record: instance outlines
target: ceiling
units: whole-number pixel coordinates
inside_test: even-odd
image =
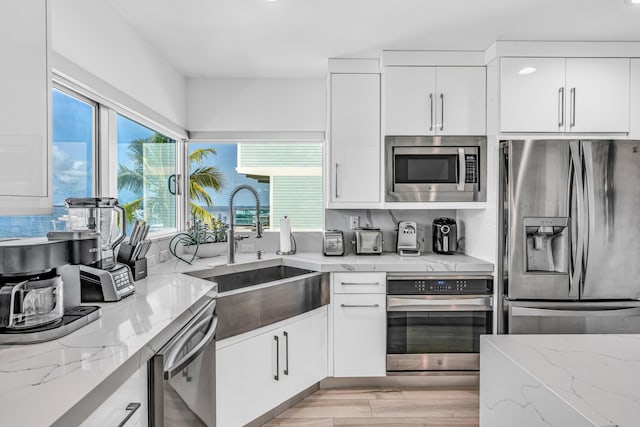
[[[640,41],[640,6],[631,6],[620,0],[282,0],[270,2],[263,0],[109,0],[114,7],[156,51],[187,77],[301,77],[324,76],[328,57],[377,57],[382,49],[417,50],[485,50],[494,40],[531,40]]]

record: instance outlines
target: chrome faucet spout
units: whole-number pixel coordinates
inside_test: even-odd
[[[239,185],[231,192],[229,200],[230,212],[230,219],[229,228],[227,232],[227,264],[231,264],[235,262],[235,245],[236,241],[234,229],[234,206],[233,202],[235,196],[239,191],[244,189],[249,191],[254,195],[256,202],[256,238],[262,238],[262,225],[259,218],[260,212],[260,205],[258,193],[254,188],[248,185]]]

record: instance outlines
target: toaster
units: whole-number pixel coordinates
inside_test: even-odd
[[[323,232],[323,254],[327,256],[340,256],[344,255],[344,240],[342,231],[338,230],[327,230]]]
[[[383,247],[383,235],[379,228],[360,228],[354,230],[354,237],[352,242],[354,249],[355,255],[381,254]]]

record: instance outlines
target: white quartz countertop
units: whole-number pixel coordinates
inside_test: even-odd
[[[119,302],[96,304],[101,306],[102,314],[101,318],[60,339],[40,344],[0,346],[0,426],[48,426],[57,422],[66,424],[59,419],[77,405],[81,405],[85,397],[124,365],[136,369],[141,366],[173,335],[194,315],[190,311],[197,302],[214,288],[213,283],[181,274],[152,275],[136,283],[136,293]]]
[[[571,408],[582,416],[589,425],[601,427],[636,427],[640,425],[640,335],[499,335],[501,336],[483,336],[484,343],[493,346],[538,382],[561,399]],[[520,398],[527,400],[519,403],[523,407],[532,405],[539,413],[543,413],[544,407],[535,408],[537,402],[526,396],[524,388],[533,388],[534,384],[522,385],[522,396],[509,396],[509,402],[518,404]],[[491,402],[492,411],[499,406],[501,402]],[[556,425],[546,422],[541,422],[540,425]],[[482,392],[480,398],[483,405]]]
[[[309,252],[302,252],[297,254],[283,256],[266,253],[261,256],[264,261],[281,258],[285,264],[290,266],[310,269],[322,272],[417,272],[440,273],[475,272],[493,273],[494,268],[493,263],[476,258],[461,254],[451,255],[425,254],[418,257],[402,257],[394,253],[384,253],[380,255],[367,255],[325,256],[321,253]],[[153,267],[152,273],[170,273],[190,271],[210,267],[226,265],[226,256],[207,258],[195,258],[192,266],[172,257],[168,261]],[[255,253],[236,253],[236,264],[241,264],[258,261]]]

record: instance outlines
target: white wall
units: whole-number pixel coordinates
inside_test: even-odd
[[[131,97],[172,122],[186,128],[186,79],[165,60],[153,50],[117,12],[104,0],[55,0],[51,2],[52,42],[53,51]]]
[[[207,79],[203,78],[187,79],[187,129],[193,131],[324,131],[326,126],[326,78],[227,78]]]

